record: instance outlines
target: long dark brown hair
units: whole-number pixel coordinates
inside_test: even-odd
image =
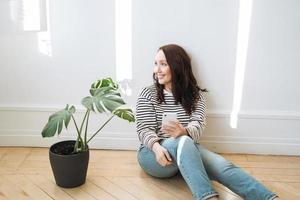
[[[165,55],[168,64],[170,68],[172,79],[172,93],[175,100],[175,104],[180,103],[183,107],[189,116],[196,108],[196,104],[200,97],[200,92],[207,92],[207,89],[201,89],[198,85],[196,80],[193,74],[191,64],[191,59],[183,48],[177,45],[173,44],[169,44],[161,47],[157,50],[162,50]],[[154,73],[153,75],[154,83],[156,87],[157,91],[157,97],[159,103],[165,102],[163,90],[165,85],[160,85]]]

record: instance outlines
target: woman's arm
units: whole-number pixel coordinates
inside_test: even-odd
[[[141,93],[138,99],[136,107],[136,111],[137,131],[138,137],[141,143],[151,149],[154,143],[159,141],[161,139],[157,136],[156,132],[157,122],[155,109],[149,98],[150,93],[149,89],[145,88]]]
[[[198,143],[200,141],[200,137],[202,134],[206,124],[205,109],[206,111],[206,103],[204,98],[201,93],[200,96],[200,98],[197,103],[197,106],[194,112],[193,111],[190,118],[190,122],[187,126],[186,129],[188,134],[194,141]]]
[[[195,111],[191,113],[190,119],[190,123],[185,127],[178,121],[174,122],[171,122],[167,125],[162,125],[161,131],[168,134],[172,137],[176,138],[183,135],[189,135],[194,141],[198,143],[203,132],[205,125],[205,100],[203,96],[201,94],[200,98],[197,103]]]

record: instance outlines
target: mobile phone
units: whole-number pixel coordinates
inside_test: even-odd
[[[177,113],[173,113],[169,112],[170,113],[163,113],[162,120],[162,124],[165,125],[169,123],[171,121],[176,121],[177,119]]]

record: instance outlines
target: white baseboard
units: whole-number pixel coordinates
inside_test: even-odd
[[[237,129],[232,129],[229,125],[230,112],[208,111],[207,118],[208,123],[201,143],[208,148],[216,152],[237,153],[263,154],[282,155],[300,155],[300,114],[296,112],[242,112],[239,116],[240,123]],[[39,107],[0,107],[0,146],[19,146],[42,147],[48,147],[57,141],[63,140],[72,139],[71,135],[75,136],[71,126],[69,134],[63,133],[60,137],[46,138],[42,138],[40,133],[49,115],[58,109],[54,107],[45,108]],[[90,145],[91,148],[104,149],[135,150],[139,147],[139,142],[135,130],[135,125],[129,125],[121,121],[113,120],[111,128],[106,129],[113,132],[104,132],[94,138]],[[97,122],[93,121],[93,126],[91,123],[91,128],[96,128]],[[83,115],[83,110],[79,109],[77,115]]]
[[[271,138],[256,138],[234,137],[209,137],[203,136],[201,142],[202,145],[215,152],[224,153],[234,153],[257,154],[280,155],[289,155],[300,156],[300,140],[296,138],[292,139],[278,138],[269,139]],[[93,149],[103,149],[126,150],[137,150],[140,144],[137,138],[132,134],[118,134],[104,133],[100,135],[102,136],[95,137],[89,145]],[[69,136],[64,136],[49,138],[42,138],[41,136],[35,135],[22,134],[18,135],[15,134],[7,135],[0,134],[0,146],[12,146],[35,147],[48,147],[56,142],[64,140],[70,140],[75,138]]]
[[[65,137],[44,138],[34,135],[0,135],[0,146],[7,146],[14,147],[18,146],[25,147],[49,147],[56,142],[66,140],[74,140],[74,138],[73,137],[69,137],[63,136]],[[89,143],[90,148],[93,149],[104,149],[127,150],[137,150],[139,145],[139,143],[137,139],[133,138],[124,138],[102,137],[98,137],[93,139],[94,140]]]
[[[207,137],[203,136],[201,141],[201,145],[202,144],[209,149],[215,152],[226,153],[233,153],[252,154],[256,154],[279,155],[283,155],[300,156],[300,142],[299,138],[273,138],[251,137],[253,138],[245,137]]]

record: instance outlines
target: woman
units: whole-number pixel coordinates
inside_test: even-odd
[[[210,179],[218,181],[242,197],[247,200],[266,200],[277,199],[276,195],[270,191],[257,181],[242,170],[220,156],[206,149],[199,143],[205,124],[205,101],[202,94],[205,90],[200,89],[192,72],[191,61],[189,57],[183,48],[173,44],[160,47],[155,57],[155,64],[153,76],[155,84],[142,90],[137,102],[137,131],[141,146],[138,152],[138,160],[141,167],[149,174],[155,177],[164,178],[171,177],[180,172],[191,190],[195,199],[200,200],[214,200],[218,199],[218,195],[212,186]],[[162,114],[170,112],[177,114],[177,120],[166,124],[162,125]]]

